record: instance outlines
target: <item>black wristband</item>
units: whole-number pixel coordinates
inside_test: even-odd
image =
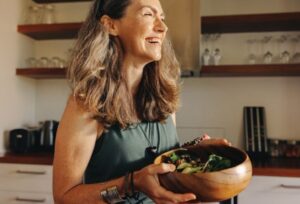
[[[136,200],[140,199],[139,198],[139,192],[135,191],[134,180],[134,172],[131,172],[130,177],[130,181],[131,193],[131,197],[135,199]]]

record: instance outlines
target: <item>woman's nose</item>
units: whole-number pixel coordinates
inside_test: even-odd
[[[167,32],[168,28],[164,21],[159,17],[156,18],[155,27],[155,31],[160,32]]]

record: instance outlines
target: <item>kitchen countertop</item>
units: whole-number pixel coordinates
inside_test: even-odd
[[[252,161],[253,167],[253,175],[274,176],[298,177],[300,177],[300,158],[271,158],[265,161]],[[10,163],[29,164],[52,165],[53,161],[53,153],[29,153],[23,154],[7,153],[0,156],[0,163]]]
[[[253,175],[274,176],[279,176],[296,177],[300,177],[300,158],[269,158],[268,160],[264,161],[252,161],[253,167]]]
[[[53,153],[26,153],[22,154],[10,153],[6,153],[2,155],[0,155],[0,163],[8,163],[27,164],[31,164],[48,165],[52,165],[53,161]]]

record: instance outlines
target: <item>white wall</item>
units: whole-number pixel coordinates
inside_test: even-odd
[[[7,135],[7,130],[18,127],[26,123],[30,123],[34,122],[36,109],[35,110],[36,81],[33,80],[15,76],[15,68],[22,65],[22,59],[25,59],[33,53],[32,40],[29,39],[17,33],[16,30],[21,17],[22,9],[25,5],[27,1],[19,0],[0,0],[0,45],[0,54],[1,58],[0,63],[0,93],[1,97],[0,106],[0,152],[4,152],[4,135]]]
[[[300,117],[300,110],[299,106],[300,102],[300,77],[257,77],[253,78],[249,77],[230,77],[226,78],[203,78],[183,79],[182,102],[182,106],[177,115],[177,119],[178,127],[198,127],[200,132],[203,129],[207,129],[208,133],[215,134],[224,134],[211,136],[224,136],[236,145],[242,146],[243,136],[243,106],[263,106],[266,108],[267,130],[269,136],[275,138],[300,139],[300,127],[298,124]]]

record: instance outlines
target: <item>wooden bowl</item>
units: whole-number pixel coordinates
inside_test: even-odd
[[[252,174],[252,164],[247,154],[243,151],[237,148],[223,145],[222,146],[199,144],[198,145],[186,147],[201,159],[206,161],[209,155],[213,153],[227,158],[231,160],[231,167],[223,170],[212,172],[185,174],[178,172],[172,172],[164,174],[160,174],[159,177],[160,184],[167,189],[173,192],[180,193],[193,193],[197,196],[197,200],[193,201],[194,202],[200,201],[205,202],[213,202],[225,200],[235,196],[245,189],[251,180]],[[169,155],[177,149],[166,152],[155,159],[154,163],[158,164],[162,162],[162,155]]]

